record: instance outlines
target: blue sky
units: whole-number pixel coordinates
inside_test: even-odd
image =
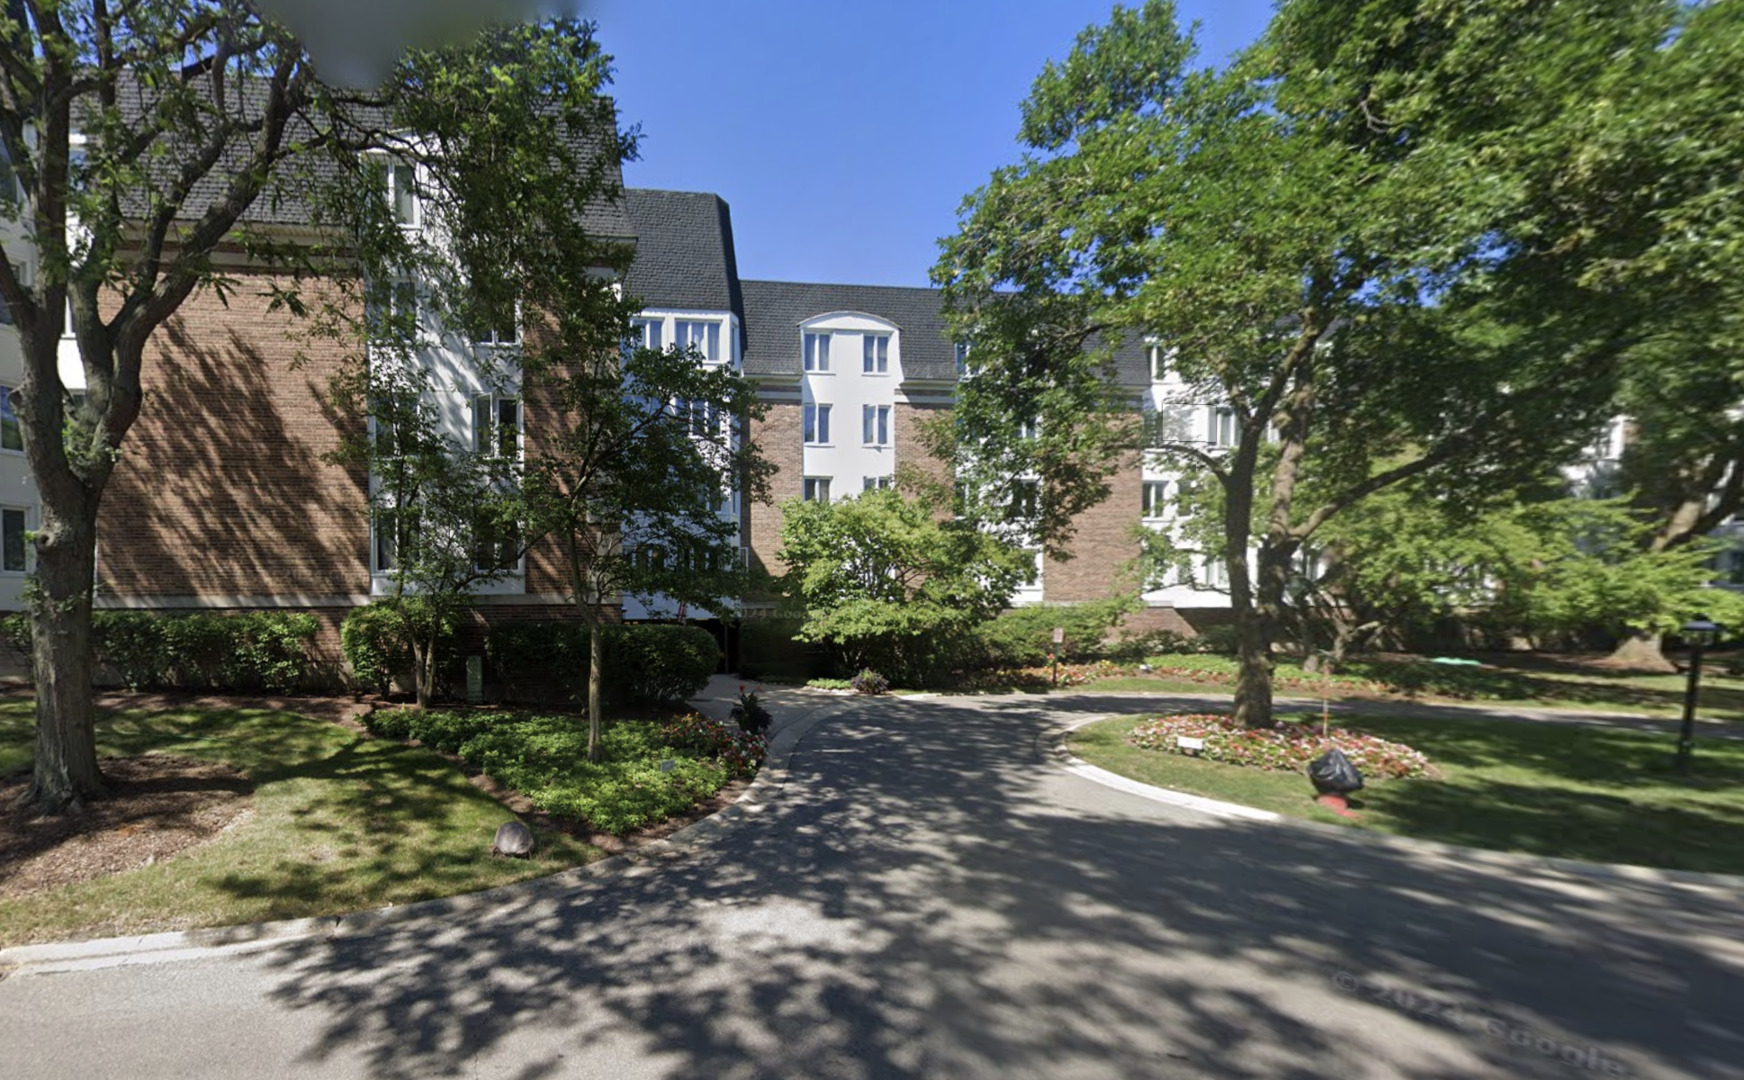
[[[786,0],[731,4],[698,0],[601,0],[583,9],[599,23],[601,43],[616,59],[616,92],[624,122],[642,124],[642,160],[627,167],[626,180],[632,186],[717,192],[731,205],[740,273],[747,278],[922,286],[937,255],[937,239],[952,232],[959,202],[998,166],[1016,161],[1019,106],[1046,59],[1062,59],[1083,27],[1105,21],[1113,3],[1049,0],[893,2],[851,5]],[[1259,34],[1271,12],[1270,0],[1179,0],[1182,21],[1199,21],[1202,60],[1218,62]]]

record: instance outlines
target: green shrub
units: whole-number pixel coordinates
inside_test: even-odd
[[[647,721],[608,722],[602,733],[603,761],[587,760],[587,726],[576,718],[490,710],[445,712],[389,708],[373,712],[366,723],[381,737],[419,740],[426,745],[459,755],[498,781],[525,794],[539,810],[585,821],[601,830],[620,834],[683,812],[716,792],[733,776],[752,774],[764,751],[763,739],[731,731],[714,721],[675,726]]]
[[[1032,667],[1044,665],[1055,650],[1051,632],[1057,627],[1064,630],[1064,644],[1058,648],[1060,662],[1079,663],[1104,658],[1109,648],[1103,643],[1122,616],[1136,605],[1136,597],[1119,597],[1076,604],[1044,604],[1012,609],[978,628],[966,646],[963,667]]]
[[[410,653],[404,641],[402,624],[396,609],[390,604],[373,603],[354,609],[345,616],[340,628],[341,650],[351,669],[353,682],[385,695],[389,692],[394,675],[406,669],[411,663]]]
[[[720,649],[713,635],[701,627],[651,624],[609,627],[603,643],[602,666],[606,684],[615,698],[658,702],[686,700],[701,691],[720,666]]]
[[[240,639],[233,642],[230,663],[230,673],[234,683],[246,686],[254,684],[271,693],[285,694],[296,691],[304,681],[308,665],[308,646],[318,632],[319,622],[313,614],[294,612],[255,612],[241,618]]]
[[[850,680],[850,687],[857,693],[868,695],[879,695],[887,692],[889,688],[889,680],[881,674],[870,669],[863,669]]]
[[[130,611],[100,611],[93,613],[92,639],[94,652],[100,660],[116,670],[125,685],[132,690],[170,686],[171,650],[168,624],[172,618],[148,612]]]
[[[605,627],[602,636],[602,691],[614,700],[671,701],[695,696],[719,667],[720,651],[714,636],[703,627],[653,624],[630,624]],[[531,623],[507,623],[491,627],[486,636],[486,654],[496,675],[514,696],[533,676],[553,676],[568,694],[578,699],[585,696],[589,664],[589,636],[587,626],[573,622],[546,621]]]
[[[852,680],[835,678],[815,678],[808,681],[805,685],[810,688],[829,690],[849,690],[853,688]]]

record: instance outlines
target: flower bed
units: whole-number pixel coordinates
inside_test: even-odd
[[[1237,726],[1231,716],[1216,714],[1178,714],[1147,720],[1133,729],[1129,741],[1143,749],[1191,755],[1227,764],[1277,771],[1306,772],[1309,762],[1334,747],[1342,751],[1367,778],[1398,779],[1433,777],[1436,771],[1425,755],[1409,746],[1331,726],[1323,737],[1319,723],[1285,722],[1273,729],[1246,729]],[[1181,750],[1176,741],[1181,737],[1204,739],[1203,747],[1195,751]]]

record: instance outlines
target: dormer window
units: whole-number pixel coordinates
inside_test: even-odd
[[[803,369],[807,372],[829,372],[831,333],[811,333],[803,334]]]
[[[968,342],[955,342],[954,347],[954,353],[956,373],[960,376],[968,373],[968,360],[970,347]]]
[[[1167,363],[1167,357],[1161,345],[1151,344],[1146,348],[1147,358],[1151,381],[1156,382],[1166,381],[1168,372]]]
[[[889,369],[889,353],[890,335],[868,333],[863,336],[863,374],[887,374]]]
[[[720,323],[715,321],[685,320],[680,319],[675,322],[675,343],[682,349],[688,350],[694,348],[704,362],[712,364],[720,361]]]

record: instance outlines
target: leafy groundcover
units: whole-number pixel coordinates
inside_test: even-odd
[[[1129,737],[1132,744],[1143,749],[1190,755],[1222,763],[1269,770],[1305,773],[1310,762],[1333,747],[1342,751],[1366,777],[1381,779],[1434,778],[1437,772],[1424,754],[1403,744],[1333,726],[1323,732],[1318,718],[1287,719],[1272,729],[1248,729],[1238,726],[1231,716],[1220,714],[1177,714],[1146,720],[1135,727]],[[1181,737],[1204,740],[1202,748],[1183,748],[1178,741]]]
[[[601,831],[618,834],[667,819],[712,796],[733,779],[754,775],[766,753],[766,741],[696,714],[669,720],[609,720],[602,731],[603,761],[588,761],[586,721],[576,716],[535,714],[485,709],[443,712],[394,709],[377,711],[367,718],[371,732],[385,738],[414,740],[460,757],[497,781],[522,793],[541,811],[584,822]]]

